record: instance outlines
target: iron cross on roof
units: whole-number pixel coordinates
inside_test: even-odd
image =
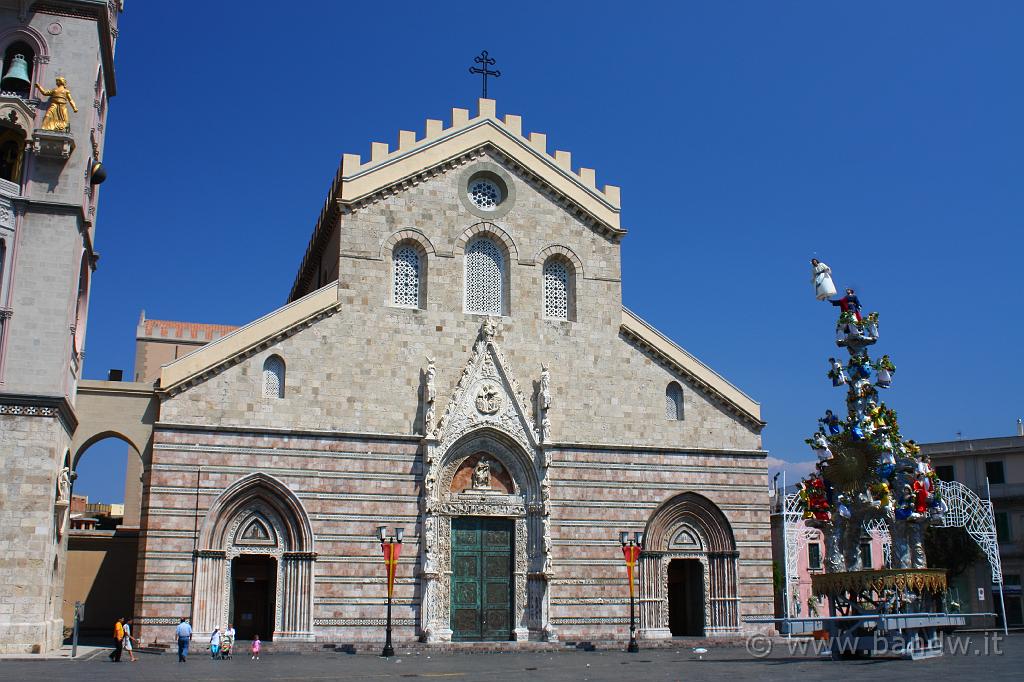
[[[485,49],[480,55],[474,58],[475,63],[482,65],[482,68],[478,67],[470,67],[468,71],[472,74],[481,74],[482,78],[482,94],[483,98],[487,98],[487,76],[500,77],[501,73],[500,70],[489,70],[488,67],[496,64],[496,60],[489,57],[488,53]]]

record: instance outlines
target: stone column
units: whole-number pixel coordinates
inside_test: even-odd
[[[228,601],[226,592],[229,578],[225,574],[227,566],[225,550],[197,550],[195,554],[195,588],[192,626],[197,634],[211,633],[213,629],[222,626],[226,611]]]
[[[738,630],[738,601],[736,579],[736,552],[714,552],[708,554],[707,570],[708,592],[710,600],[708,634],[713,634]]]
[[[274,638],[310,641],[314,640],[313,627],[313,576],[316,554],[311,552],[285,552],[281,559],[281,621]]]
[[[645,552],[640,557],[637,568],[638,575],[637,604],[638,637],[646,639],[662,639],[672,637],[668,626],[667,601],[667,575],[665,565],[667,559],[661,554]],[[628,585],[625,593],[628,598]]]

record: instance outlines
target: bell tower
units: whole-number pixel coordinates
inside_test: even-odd
[[[0,303],[0,512],[0,604],[13,607],[0,610],[0,652],[42,652],[59,646],[63,638],[62,608],[72,457],[69,448],[76,425],[75,396],[84,357],[90,281],[99,260],[94,245],[99,188],[105,174],[101,166],[105,136],[108,99],[115,94],[114,50],[123,0],[0,0]]]

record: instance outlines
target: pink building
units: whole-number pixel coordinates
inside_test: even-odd
[[[775,589],[775,617],[789,617],[813,615],[811,582],[813,574],[824,573],[825,553],[824,537],[820,531],[805,524],[802,519],[795,522],[795,542],[791,539],[789,547],[785,547],[781,495],[776,491],[771,495],[772,511],[771,519],[773,570]],[[887,568],[888,538],[879,532],[864,533],[860,547],[861,557],[865,570]],[[787,615],[785,607],[785,581],[787,558],[790,567],[789,610]],[[828,615],[829,609],[827,598],[818,602],[816,597],[814,605],[820,615]]]

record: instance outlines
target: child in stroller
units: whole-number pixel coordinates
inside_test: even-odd
[[[235,638],[235,631],[233,624],[229,624],[227,629],[223,633],[222,637],[220,653],[222,659],[232,659],[232,651]]]

